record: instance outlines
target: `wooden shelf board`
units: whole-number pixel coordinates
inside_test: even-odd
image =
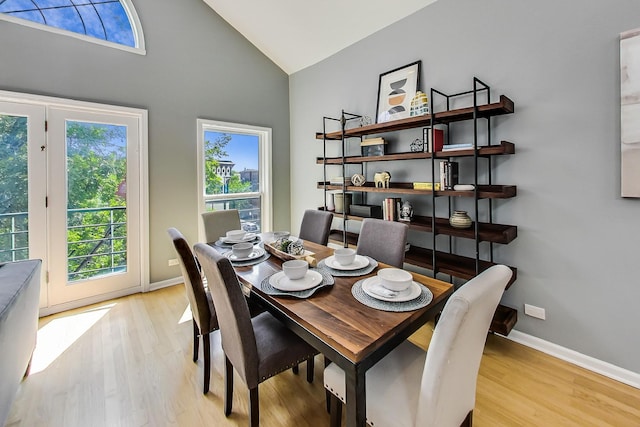
[[[481,222],[478,236],[480,241],[507,244],[514,240],[517,236],[517,226]],[[447,218],[436,218],[436,228],[438,234],[471,239],[475,239],[475,230],[473,226],[467,229],[459,229],[451,226]],[[432,222],[430,216],[414,216],[411,222],[404,222],[410,229],[425,232],[432,232]],[[348,220],[362,221],[364,218],[359,216],[347,215]],[[337,218],[343,218],[343,214],[339,213],[333,213]]]
[[[345,186],[345,191],[354,192],[371,192],[401,194],[430,195],[433,191],[431,190],[419,190],[413,189],[413,183],[403,183],[395,182],[390,184],[390,188],[376,188],[372,182],[368,182],[361,186],[353,186],[349,185]],[[482,199],[489,198],[495,198],[502,199],[515,197],[517,193],[517,187],[513,185],[478,185],[478,197]],[[436,191],[436,196],[450,196],[475,197],[475,191],[463,191],[445,190],[443,191]],[[317,188],[322,189],[326,187],[327,190],[341,190],[344,188],[340,185],[333,185],[328,182],[317,182]]]
[[[513,328],[517,322],[517,310],[503,305],[498,305],[491,323],[490,330],[492,332],[507,336]]]
[[[449,123],[473,119],[474,107],[465,107],[467,108],[454,109],[421,116],[416,116],[398,120],[383,123],[379,123],[345,130],[344,137],[358,137],[368,135],[431,126],[432,121],[436,123]],[[514,111],[514,102],[507,97],[501,94],[499,102],[495,103],[481,105],[477,107],[478,117],[483,118],[513,113]],[[330,139],[341,140],[343,136],[342,130],[325,134],[321,133],[316,133],[316,139]]]

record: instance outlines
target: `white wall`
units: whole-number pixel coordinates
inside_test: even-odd
[[[518,330],[634,372],[640,372],[640,340],[637,333],[640,322],[640,264],[637,259],[640,236],[640,199],[620,198],[619,33],[640,26],[640,2],[633,0],[595,0],[583,2],[484,0],[441,0],[318,64],[297,73],[290,77],[291,157],[292,228],[298,227],[304,208],[322,205],[322,193],[314,184],[322,179],[322,167],[314,163],[322,153],[322,143],[315,140],[314,133],[322,130],[322,116],[338,117],[341,109],[374,117],[379,73],[422,59],[422,90],[432,87],[450,93],[471,89],[473,75],[491,85],[494,98],[503,93],[515,101],[515,114],[494,119],[494,139],[515,142],[517,154],[497,160],[493,182],[518,185],[518,197],[497,203],[495,222],[518,225],[518,238],[509,245],[497,245],[496,260],[518,267],[518,279],[503,298],[503,304],[519,309]],[[383,164],[404,181],[424,172],[424,165],[411,162],[396,164]],[[547,320],[543,321],[523,315],[524,302],[546,308]],[[407,151],[413,135],[402,136],[391,149]],[[410,239],[421,241],[425,236],[413,235]]]

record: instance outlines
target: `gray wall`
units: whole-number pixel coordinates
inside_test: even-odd
[[[274,228],[283,229],[289,226],[289,137],[288,76],[216,14],[201,0],[164,1],[138,0],[134,3],[141,20],[146,41],[147,55],[142,56],[11,23],[0,21],[0,89],[149,109],[150,253],[151,282],[155,282],[180,276],[179,267],[168,267],[167,260],[176,257],[165,230],[172,225],[179,228],[192,243],[197,237],[196,118],[203,118],[242,123],[273,128],[273,144]]]
[[[496,260],[518,267],[518,281],[505,293],[503,304],[519,309],[519,320],[515,329],[632,371],[640,373],[640,341],[637,333],[640,322],[640,264],[637,260],[639,235],[640,200],[620,198],[619,33],[639,26],[640,3],[635,0],[595,0],[583,2],[484,0],[440,0],[402,21],[379,32],[320,63],[294,74],[290,79],[292,185],[292,223],[299,224],[303,208],[322,205],[322,193],[314,187],[322,178],[322,167],[315,164],[315,157],[322,155],[322,143],[314,140],[314,133],[322,130],[322,116],[338,117],[341,109],[374,117],[379,73],[422,59],[422,89],[433,87],[449,93],[471,89],[474,75],[491,85],[494,98],[503,93],[515,101],[516,114],[494,119],[494,138],[516,143],[516,154],[496,161],[494,182],[518,185],[518,197],[497,203],[495,222],[518,225],[518,238],[509,245],[497,245]],[[381,165],[402,181],[425,177],[424,166],[416,162],[387,162]],[[543,321],[523,315],[524,302],[546,308],[547,319]],[[406,152],[413,135],[400,137],[391,148]],[[413,233],[413,242],[424,238]]]

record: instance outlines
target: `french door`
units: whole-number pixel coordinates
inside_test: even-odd
[[[146,275],[144,250],[143,195],[145,183],[142,167],[143,128],[146,124],[146,115],[126,110],[86,108],[82,106],[53,104],[37,105],[4,103],[0,117],[0,140],[11,139],[17,147],[17,136],[26,135],[27,154],[0,165],[0,174],[20,164],[23,172],[25,159],[27,164],[26,183],[28,202],[15,203],[17,212],[2,214],[13,217],[14,223],[26,215],[27,231],[15,227],[8,233],[6,223],[0,231],[0,255],[9,253],[25,258],[42,258],[45,274],[41,296],[41,308],[76,306],[142,290]],[[27,132],[11,135],[17,128],[2,127],[2,123],[12,120],[27,128]],[[21,191],[5,191],[8,199],[20,201]],[[13,240],[5,238],[10,232]]]

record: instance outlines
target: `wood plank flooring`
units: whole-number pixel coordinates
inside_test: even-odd
[[[134,295],[42,318],[31,374],[22,384],[8,418],[7,426],[65,426],[247,426],[247,391],[240,379],[236,378],[233,412],[229,418],[224,417],[222,406],[222,369],[224,364],[218,333],[213,334],[211,388],[207,395],[202,394],[203,359],[193,364],[191,318],[183,288],[179,285],[149,293]],[[488,340],[479,375],[474,420],[476,426],[640,426],[640,391],[492,334]],[[329,422],[322,382],[322,360],[320,356],[316,362],[315,382],[308,385],[303,365],[298,376],[289,371],[268,380],[260,385],[261,426],[304,427],[327,426]],[[426,325],[411,340],[426,347],[431,336],[431,325]]]

